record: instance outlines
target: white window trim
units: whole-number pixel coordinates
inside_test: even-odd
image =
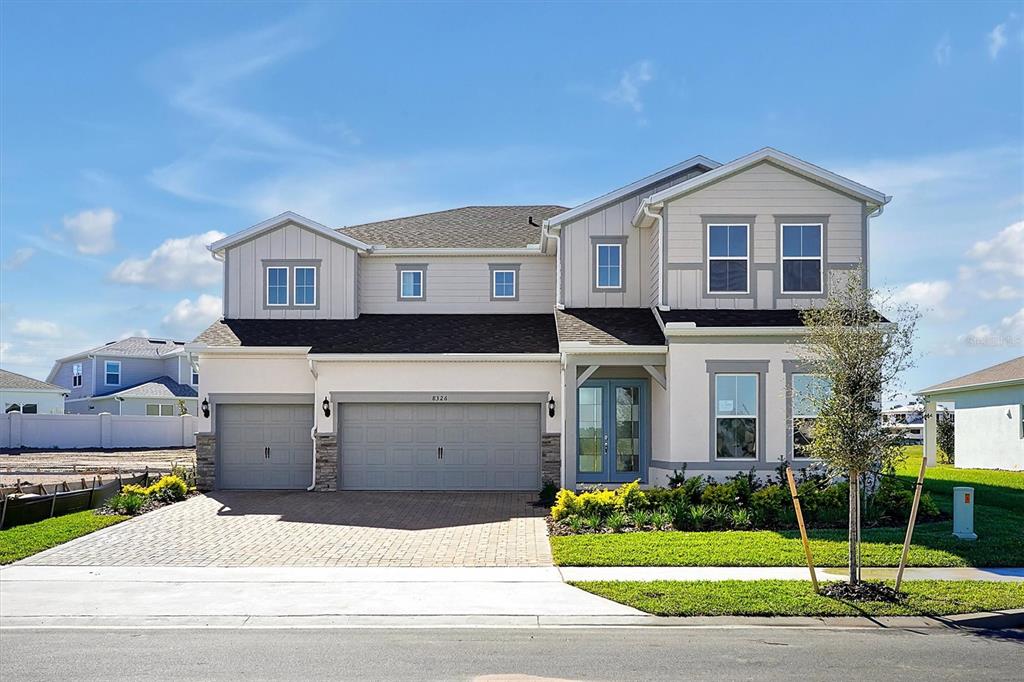
[[[422,300],[424,297],[424,279],[425,277],[424,270],[420,269],[403,269],[400,271],[399,286],[399,298],[403,300]],[[404,288],[404,275],[407,273],[419,273],[420,277],[420,293],[417,295],[405,295]]]
[[[714,443],[715,461],[732,462],[759,461],[760,420],[758,414],[748,415],[737,414],[722,416],[718,414],[717,377],[739,377],[752,376],[755,381],[755,411],[760,400],[760,377],[758,373],[742,372],[720,372],[715,374],[714,389],[714,396],[715,432],[711,434]],[[719,419],[731,419],[729,418],[754,419],[755,435],[754,443],[755,447],[755,453],[753,457],[719,457],[717,453],[717,426]]]
[[[815,294],[819,295],[824,293],[825,274],[824,263],[824,225],[819,222],[781,223],[779,229],[779,252],[780,256],[779,273],[780,294]],[[820,284],[818,291],[789,290],[785,288],[783,272],[785,261],[795,261],[798,260],[819,260]],[[819,227],[819,256],[785,256],[783,238],[785,227]]]
[[[290,298],[290,269],[286,266],[267,266],[266,286],[266,290],[265,294],[267,307],[285,307],[289,306]],[[284,286],[286,295],[284,303],[271,303],[269,294],[271,289],[270,272],[273,270],[283,270],[285,274],[285,282]]]
[[[622,256],[623,244],[618,242],[599,242],[595,244],[595,288],[602,289],[620,290],[624,288],[622,280]],[[600,282],[600,271],[601,267],[600,258],[600,252],[602,247],[615,248],[618,254],[616,268],[618,275],[618,283],[613,285],[612,284],[602,285]]]
[[[315,307],[317,304],[317,268],[313,266],[294,266],[292,275],[293,287],[292,295],[293,305],[296,307]],[[296,272],[301,269],[312,271],[313,275],[312,287],[313,289],[313,301],[310,303],[299,303],[297,294],[298,280]]]
[[[516,298],[518,284],[516,271],[512,269],[504,269],[500,270],[492,270],[492,297],[496,299],[512,299]],[[508,295],[499,295],[496,290],[497,284],[497,275],[500,273],[508,273],[512,275],[512,293]]]
[[[191,370],[190,377],[191,385],[195,386],[199,386],[199,374],[198,370]]]
[[[72,369],[72,388],[83,386],[83,363],[74,363]]]
[[[146,411],[146,416],[160,416],[160,408],[159,404],[153,404],[147,403],[145,407]],[[152,407],[156,408],[156,414],[150,414],[150,408]]]
[[[706,293],[718,295],[746,295],[750,293],[751,272],[750,265],[751,241],[751,225],[747,223],[709,223],[706,228],[705,241],[707,245],[706,264]],[[713,291],[710,287],[710,264],[712,260],[729,260],[746,261],[746,288],[742,291]],[[739,227],[744,226],[746,230],[746,256],[711,256],[711,247],[710,232],[712,227]]]
[[[121,361],[116,361],[104,360],[104,386],[120,386],[122,377],[121,370]],[[106,367],[111,364],[116,365],[117,367],[117,371],[118,381],[115,383],[109,383],[107,380],[107,375],[111,373]]]

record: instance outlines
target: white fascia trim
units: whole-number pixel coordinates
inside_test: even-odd
[[[714,170],[723,164],[701,155],[697,155],[682,162],[643,178],[637,181],[579,205],[569,210],[543,221],[543,225],[553,227],[570,221],[586,213],[591,212],[639,190],[646,186],[656,183],[670,176],[697,165],[703,165]]]
[[[771,337],[780,336],[800,336],[808,334],[808,328],[801,326],[767,327],[697,327],[693,322],[677,322],[665,324],[665,335],[671,337],[716,337],[755,336]]]
[[[624,355],[635,354],[668,353],[668,348],[664,345],[608,345],[577,341],[559,343],[561,354],[605,354],[612,355],[619,354]]]
[[[202,344],[190,344],[189,350],[200,355],[245,356],[306,356],[312,347],[272,347],[242,346],[210,346]]]
[[[366,353],[356,354],[334,353],[310,354],[309,358],[315,362],[368,362],[372,363],[391,362],[496,362],[508,363],[515,362],[558,362],[561,354],[553,353],[517,354],[479,353],[467,354],[453,353],[417,354],[413,353],[397,354],[374,354]]]
[[[798,174],[811,177],[832,187],[878,207],[885,206],[892,197],[832,172],[770,147],[766,147],[718,167],[692,179],[656,193],[642,201],[634,214],[632,222],[635,227],[642,227],[649,224],[644,211],[645,207],[657,207],[664,203],[761,162],[769,161]]]
[[[926,397],[931,396],[988,389],[989,388],[1002,388],[1015,385],[1024,385],[1024,379],[1020,378],[995,381],[980,383],[937,389],[922,389],[914,392],[914,395]]]
[[[370,251],[372,246],[291,211],[287,211],[276,216],[228,236],[208,246],[209,250],[215,254],[222,252],[228,247],[289,223],[293,223],[320,234],[326,238],[339,242],[361,251]]]
[[[533,245],[523,248],[401,248],[373,247],[372,251],[362,255],[369,257],[402,256],[525,256],[540,256],[547,255],[542,252],[540,245]]]

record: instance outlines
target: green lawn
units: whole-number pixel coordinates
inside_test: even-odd
[[[719,532],[651,532],[550,537],[555,564],[579,566],[799,566],[805,562],[798,531],[723,531]],[[975,529],[980,538],[973,542],[958,540],[951,535],[952,521],[922,524],[916,527],[909,559],[910,566],[956,567],[961,566],[1024,566],[1024,473],[956,469],[946,466],[928,468],[925,487],[944,511],[951,512],[951,488],[963,482],[976,488]],[[862,559],[865,566],[898,566],[905,527],[867,529],[863,531]],[[846,530],[809,530],[816,565],[821,566],[844,566],[847,562]],[[919,447],[902,465],[898,474],[912,484],[920,463]]]
[[[0,531],[0,565],[8,564],[84,535],[131,518],[126,516],[98,515],[91,511],[84,511],[53,518]]]
[[[675,581],[634,582],[578,582],[572,584],[589,592],[658,616],[861,616],[937,616],[984,611],[1024,608],[1024,583],[969,581],[906,581],[902,587],[908,596],[905,602],[898,604],[879,602],[846,602],[815,594],[807,581],[764,580],[760,581],[683,582]]]

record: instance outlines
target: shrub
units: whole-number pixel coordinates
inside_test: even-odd
[[[673,470],[672,474],[668,478],[668,485],[669,489],[674,489],[680,487],[687,480],[686,475],[686,471],[687,465],[684,463],[681,469]]]
[[[603,518],[617,509],[618,505],[618,500],[614,491],[603,489],[581,493],[578,497],[581,511],[584,516],[595,516],[599,518]]]
[[[557,495],[559,491],[559,486],[553,481],[545,480],[539,493],[539,500],[540,504],[547,507],[551,507],[555,503]]]
[[[672,524],[672,519],[670,515],[663,511],[657,511],[652,513],[651,518],[651,523],[654,528],[658,530],[663,530]]]
[[[703,530],[710,520],[710,509],[704,505],[694,505],[689,508],[688,513],[689,524],[692,529],[698,531]]]
[[[951,465],[955,464],[955,428],[954,415],[946,410],[944,410],[936,415],[936,428],[937,444],[940,451],[940,462]]]
[[[194,467],[182,464],[174,464],[170,471],[170,476],[175,476],[184,481],[190,490],[195,487],[195,471]]]
[[[597,515],[591,515],[583,517],[583,522],[584,526],[591,530],[597,531],[601,529],[603,521],[601,517]]]
[[[679,487],[679,494],[691,504],[700,504],[705,485],[705,481],[698,477],[694,477],[685,480]]]
[[[123,491],[111,497],[105,504],[112,511],[117,514],[133,516],[140,512],[147,499],[146,495],[133,491],[125,492]]]
[[[584,528],[583,518],[575,514],[565,518],[566,523],[571,531],[574,533],[580,533]]]
[[[748,506],[751,494],[762,486],[757,474],[753,466],[749,472],[738,472],[734,475],[727,478],[733,489],[733,493],[739,506],[744,507]]]
[[[726,483],[722,484],[712,483],[705,487],[701,496],[701,503],[708,506],[720,506],[734,508],[738,506],[738,502],[736,488],[733,483]]]
[[[750,513],[745,509],[737,509],[732,511],[730,520],[732,528],[739,530],[749,529],[752,525],[752,521]]]
[[[680,498],[671,505],[665,509],[666,513],[670,515],[672,525],[679,530],[685,530],[689,528],[690,524],[689,508],[690,506],[684,499]]]
[[[727,529],[731,527],[731,509],[723,505],[715,505],[710,507],[708,515],[708,522],[710,527],[717,529]]]
[[[186,498],[188,491],[185,481],[176,476],[169,475],[165,475],[152,485],[146,489],[148,495],[162,502],[173,502],[182,500]]]
[[[148,496],[147,488],[143,486],[136,484],[128,484],[122,486],[121,491],[122,493],[126,493],[135,494],[143,496]]]
[[[557,493],[554,506],[551,509],[551,515],[554,520],[558,521],[571,516],[580,514],[581,506],[579,500],[579,496],[573,491],[566,489],[562,489]]]
[[[640,486],[639,479],[621,486],[615,491],[615,504],[620,509],[627,512],[642,508],[646,506],[646,496],[644,492],[640,490]]]
[[[626,525],[627,521],[626,515],[620,511],[616,511],[608,516],[605,521],[605,525],[614,532],[619,532]]]
[[[654,510],[668,509],[682,499],[683,489],[678,488],[654,488],[644,491],[647,509]]]
[[[651,523],[652,513],[646,510],[636,510],[630,514],[630,521],[636,528],[645,528]]]
[[[754,523],[759,527],[766,528],[778,527],[784,518],[784,512],[787,507],[791,508],[791,499],[789,494],[781,485],[773,484],[762,488],[751,495],[750,508]]]

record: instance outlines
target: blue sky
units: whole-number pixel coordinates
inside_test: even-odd
[[[287,209],[334,226],[473,203],[577,203],[699,153],[723,162],[770,145],[868,184],[896,197],[872,229],[872,283],[928,308],[921,327],[919,367],[907,376],[907,387],[917,388],[1021,354],[1024,341],[1024,19],[1019,3],[791,4],[449,4],[23,3],[0,4],[0,261],[0,360],[6,368],[43,377],[58,356],[134,332],[189,338],[219,313],[220,273],[203,244]]]

